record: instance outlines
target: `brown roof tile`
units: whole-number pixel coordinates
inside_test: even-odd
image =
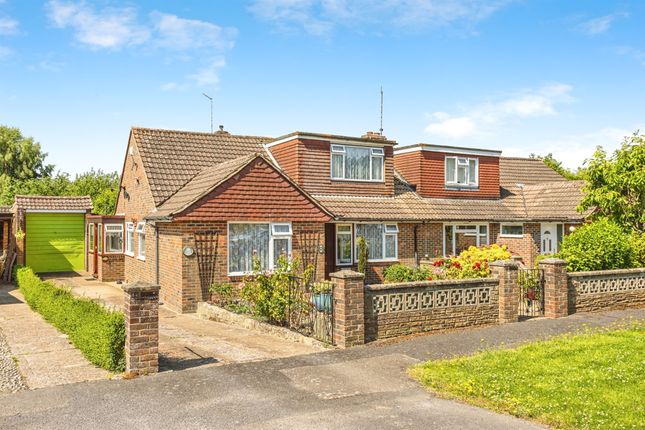
[[[557,219],[568,220],[574,219],[581,220],[584,216],[577,212],[576,208],[580,202],[583,196],[582,187],[585,181],[559,181],[554,182],[530,185],[524,186],[523,192],[525,200],[526,210],[528,218],[536,220],[546,219],[553,220]]]
[[[16,195],[15,200],[14,207],[18,209],[29,210],[81,210],[85,211],[93,208],[92,202],[90,196],[34,196]]]
[[[547,182],[566,181],[565,178],[548,166],[542,160],[531,158],[507,157],[500,157],[500,185],[503,187],[514,187],[518,184],[523,184],[527,185]]]
[[[0,215],[7,215],[12,213],[11,207],[9,206],[0,206]]]
[[[263,150],[262,144],[273,140],[266,137],[233,135],[219,132],[213,133],[207,133],[132,127],[132,134],[137,144],[155,203],[157,207],[190,181],[199,172],[204,169],[223,162]]]

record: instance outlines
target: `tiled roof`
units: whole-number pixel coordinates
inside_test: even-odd
[[[0,216],[6,217],[11,215],[12,213],[11,207],[7,206],[0,206]]]
[[[262,144],[273,139],[265,137],[232,135],[225,132],[207,133],[132,127],[132,135],[137,144],[155,203],[157,207],[191,180],[196,174],[204,169],[223,162],[263,150]]]
[[[500,157],[500,183],[502,187],[514,187],[518,184],[528,185],[548,182],[565,181],[567,180],[547,165],[542,160],[531,158],[507,157]]]
[[[525,200],[527,216],[532,219],[552,219],[556,218],[567,219],[580,219],[584,216],[577,212],[576,208],[583,196],[582,187],[585,181],[559,181],[557,182],[545,183],[525,186],[523,192]]]
[[[259,154],[255,153],[237,158],[212,166],[201,171],[195,176],[183,187],[163,203],[156,212],[147,217],[149,219],[159,219],[167,217],[182,211],[205,195],[221,183],[229,178],[244,167],[252,160],[256,158]]]
[[[16,195],[14,206],[19,209],[30,210],[62,210],[81,210],[85,211],[93,208],[92,202],[90,196],[32,196]]]

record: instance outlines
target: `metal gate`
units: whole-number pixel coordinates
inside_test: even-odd
[[[328,281],[308,283],[303,281],[302,277],[291,277],[289,284],[289,291],[287,321],[288,327],[306,336],[314,338],[322,342],[333,344],[333,327],[334,309],[333,296],[334,284]]]
[[[519,269],[518,279],[519,287],[519,305],[518,312],[520,319],[525,319],[544,315],[544,275],[542,269]]]

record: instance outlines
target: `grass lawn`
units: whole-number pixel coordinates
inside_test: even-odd
[[[574,429],[645,429],[645,325],[641,322],[631,325],[562,336],[546,341],[532,343],[512,350],[486,351],[473,356],[441,361],[431,361],[412,368],[410,373],[426,387],[444,397],[457,399],[476,405],[545,423],[557,428]]]

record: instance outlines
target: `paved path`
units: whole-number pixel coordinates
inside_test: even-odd
[[[208,321],[197,318],[195,314],[179,314],[161,305],[160,310],[160,364],[162,370],[180,370],[198,366],[204,366],[255,361],[319,352],[324,348],[294,342],[264,333],[219,322]],[[71,288],[72,294],[93,299],[110,308],[122,310],[124,301],[124,294],[120,286],[115,283],[106,283],[100,282],[90,276],[84,276],[73,274],[60,274],[43,277],[56,283]]]
[[[24,377],[24,381],[29,388],[33,389],[62,384],[74,383],[82,381],[107,379],[111,374],[89,363],[75,347],[70,344],[66,335],[60,332],[28,307],[19,291],[12,285],[0,285],[0,331],[3,332],[13,357],[17,358],[18,368]]]
[[[605,326],[626,318],[645,319],[645,309],[599,314],[579,314],[556,320],[544,319],[412,338],[404,341],[374,344],[363,347],[257,362],[202,368],[135,379],[70,385],[0,396],[0,429],[40,428],[55,429],[82,428],[130,428],[153,429],[162,428],[323,429],[327,428],[350,429],[533,429],[542,427],[524,421],[455,402],[439,399],[428,393],[407,377],[405,368],[418,361],[473,353],[484,347],[510,347],[524,342],[574,330],[587,326]]]

